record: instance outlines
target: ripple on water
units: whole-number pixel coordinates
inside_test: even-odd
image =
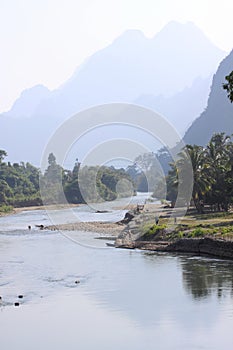
[[[68,276],[60,277],[46,277],[43,279],[44,281],[49,283],[50,284],[59,285],[63,287],[74,288],[75,288],[81,283],[85,282],[87,278],[87,276],[75,275],[66,275]]]

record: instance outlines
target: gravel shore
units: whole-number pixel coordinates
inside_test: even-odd
[[[120,225],[116,223],[102,222],[79,222],[75,223],[71,223],[56,225],[51,225],[47,227],[46,228],[50,230],[73,231],[78,231],[93,232],[100,233],[108,235],[116,236],[116,237],[124,230],[125,226],[126,225]]]

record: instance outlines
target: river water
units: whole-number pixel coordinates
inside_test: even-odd
[[[69,233],[76,235],[76,241],[85,245],[78,244],[58,232],[41,231],[37,229],[27,230],[27,225],[44,224],[50,223],[46,211],[31,211],[0,218],[0,294],[2,298],[2,304],[0,308],[0,342],[1,350],[53,350],[77,350],[107,349],[116,350],[153,350],[192,350],[197,349],[226,350],[231,349],[233,342],[233,262],[188,255],[176,255],[105,248],[105,241],[95,239],[98,234],[81,232]],[[83,220],[113,220],[124,216],[124,211],[115,210],[105,214],[96,214],[85,206],[75,209]],[[63,223],[64,219],[72,220],[66,209],[55,213]],[[24,295],[23,299],[17,298],[20,294]],[[20,306],[13,306],[19,300]]]

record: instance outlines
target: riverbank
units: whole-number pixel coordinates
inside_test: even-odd
[[[128,223],[126,218],[118,222],[94,221],[96,222],[83,222],[67,223],[56,225],[50,225],[45,228],[50,230],[73,231],[78,231],[93,232],[115,236],[115,238],[127,235],[129,229],[138,229],[140,233],[142,223],[149,218],[153,219],[155,214],[161,210],[161,205],[149,203],[144,205],[142,210],[137,211],[137,205],[133,204],[125,206],[114,207],[113,209],[118,210],[128,210],[128,214],[133,217],[131,217]]]
[[[91,232],[100,233],[104,235],[107,235],[114,236],[116,239],[120,233],[124,230],[126,226],[117,224],[118,223],[104,222],[99,221],[97,222],[80,222],[63,224],[55,225],[50,225],[45,228],[54,231],[54,230],[63,231],[78,231]]]
[[[9,210],[0,211],[0,217],[5,216],[12,215],[27,211],[44,210],[60,210],[65,209],[78,207],[84,204],[50,204],[52,205],[43,206],[45,205],[37,206],[18,207],[9,207]]]
[[[221,258],[233,259],[233,213],[223,213],[225,212],[213,213],[210,212],[202,215],[196,214],[191,209],[180,223],[175,226],[171,229],[168,224],[168,219],[164,213],[159,217],[159,226],[149,221],[150,216],[146,216],[148,220],[137,224],[139,218],[134,218],[126,229],[124,234],[119,236],[116,241],[115,246],[119,248],[148,250],[151,251],[158,251],[184,253],[192,253],[196,255],[208,255]]]
[[[185,253],[191,253],[197,255],[206,255],[223,259],[233,259],[233,241],[229,241],[222,239],[215,239],[207,237],[202,238],[189,238],[179,239],[175,242],[159,241],[155,242],[147,241],[137,241],[125,243],[121,244],[119,241],[116,246],[117,248],[134,249],[138,249],[152,251],[162,252]]]

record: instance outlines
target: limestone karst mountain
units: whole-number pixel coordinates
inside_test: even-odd
[[[216,70],[225,53],[211,43],[205,35],[192,23],[181,24],[176,22],[171,22],[152,38],[146,38],[142,32],[134,30],[129,30],[116,39],[112,44],[89,57],[61,87],[54,91],[49,91],[44,87],[38,86],[23,92],[10,111],[0,116],[1,140],[1,148],[7,150],[10,157],[16,161],[25,160],[38,164],[43,150],[49,138],[59,124],[69,117],[86,108],[105,103],[117,102],[140,103],[148,106],[165,115],[178,129],[182,133],[184,129],[205,106],[209,90],[209,78]],[[148,97],[143,101],[142,96],[153,96],[153,105],[148,104]],[[199,85],[197,93],[194,93],[197,80]],[[186,113],[189,108],[190,114]]]
[[[224,132],[230,136],[233,132],[233,106],[230,102],[225,91],[222,86],[225,81],[225,76],[229,74],[233,69],[233,50],[221,63],[215,75],[214,75],[210,94],[207,107],[204,111],[193,123],[190,127],[185,134],[184,139],[186,143],[193,144],[203,145],[207,144],[213,133],[220,132]]]

